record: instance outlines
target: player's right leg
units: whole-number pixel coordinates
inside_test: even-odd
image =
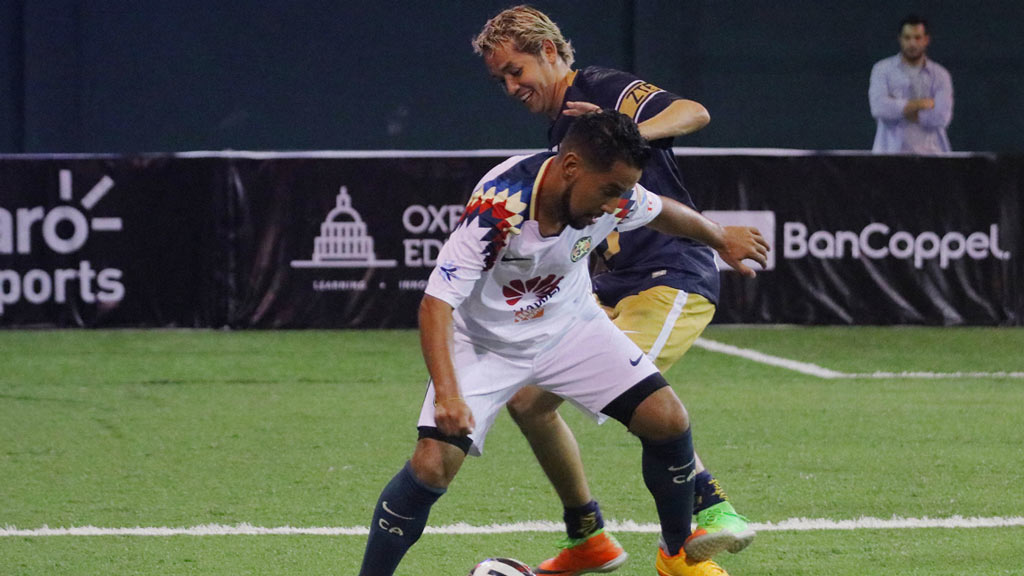
[[[431,507],[446,490],[465,458],[465,451],[454,444],[433,438],[423,437],[418,441],[413,457],[392,479],[383,490],[376,505],[359,576],[391,576],[406,553],[419,538],[425,528]]]
[[[376,505],[360,576],[392,576],[402,558],[423,532],[431,506],[443,494],[463,463],[467,454],[480,456],[488,432],[496,416],[529,372],[529,361],[490,354],[478,354],[470,343],[456,338],[454,356],[458,382],[466,404],[472,411],[477,426],[469,436],[445,436],[437,427],[434,417],[434,389],[432,384],[428,385],[418,421],[419,438],[412,458],[384,489]]]
[[[556,395],[530,385],[519,391],[508,404],[508,410],[530,444],[537,459],[563,504],[567,536],[559,545],[563,548],[559,554],[542,562],[535,571],[539,575],[573,576],[588,573],[613,571],[625,562],[628,555],[615,538],[604,530],[604,524],[598,504],[591,496],[585,476],[577,442],[571,431],[557,411],[563,400]]]
[[[663,374],[668,371],[690,348],[710,322],[715,312],[715,306],[703,296],[664,286],[657,286],[619,300],[610,314],[616,326],[644,351]],[[694,484],[694,501],[693,512],[698,527],[686,546],[687,554],[694,559],[707,559],[724,550],[739,552],[751,543],[757,533],[748,526],[746,518],[737,513],[718,481],[704,466],[699,456],[695,454],[697,475]]]

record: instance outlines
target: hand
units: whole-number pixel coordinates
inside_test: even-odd
[[[563,112],[564,115],[569,116],[580,116],[587,113],[600,110],[601,108],[595,104],[587,102],[570,101],[566,103],[566,108]]]
[[[934,109],[934,100],[929,98],[924,98],[920,99],[914,99],[908,100],[904,108],[903,113],[905,119],[911,122],[918,122],[918,112],[921,110],[929,110]]]
[[[441,433],[450,436],[465,436],[471,433],[475,427],[475,421],[471,410],[462,397],[452,396],[439,400],[435,400],[435,422]]]
[[[751,259],[760,264],[763,270],[767,265],[767,254],[770,248],[767,242],[756,227],[725,226],[725,240],[723,246],[717,250],[723,261],[744,276],[749,277],[756,277],[756,271],[741,262],[745,259]]]

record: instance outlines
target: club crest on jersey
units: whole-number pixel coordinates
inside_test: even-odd
[[[573,247],[570,256],[571,262],[576,262],[585,257],[590,252],[592,244],[592,240],[589,235],[578,240]]]

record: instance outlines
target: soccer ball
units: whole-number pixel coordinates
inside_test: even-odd
[[[503,558],[489,558],[477,564],[470,572],[467,576],[536,576],[529,566],[515,559]]]

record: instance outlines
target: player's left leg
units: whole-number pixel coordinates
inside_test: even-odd
[[[557,410],[563,401],[559,396],[531,385],[519,391],[508,404],[508,410],[530,444],[538,461],[562,502],[567,536],[560,544],[561,550],[559,554],[540,563],[536,570],[537,575],[573,576],[584,573],[613,571],[626,561],[628,554],[613,536],[604,530],[604,523],[598,503],[592,499],[576,440]]]
[[[687,352],[713,318],[715,305],[699,294],[688,293],[668,286],[657,286],[624,298],[617,303],[611,315],[616,326],[643,350],[663,374]],[[693,513],[696,517],[698,528],[687,544],[687,552],[691,558],[709,558],[721,551],[739,552],[751,543],[756,534],[748,525],[746,518],[738,514],[717,480],[705,467],[699,455],[695,455],[697,475],[695,479]]]

